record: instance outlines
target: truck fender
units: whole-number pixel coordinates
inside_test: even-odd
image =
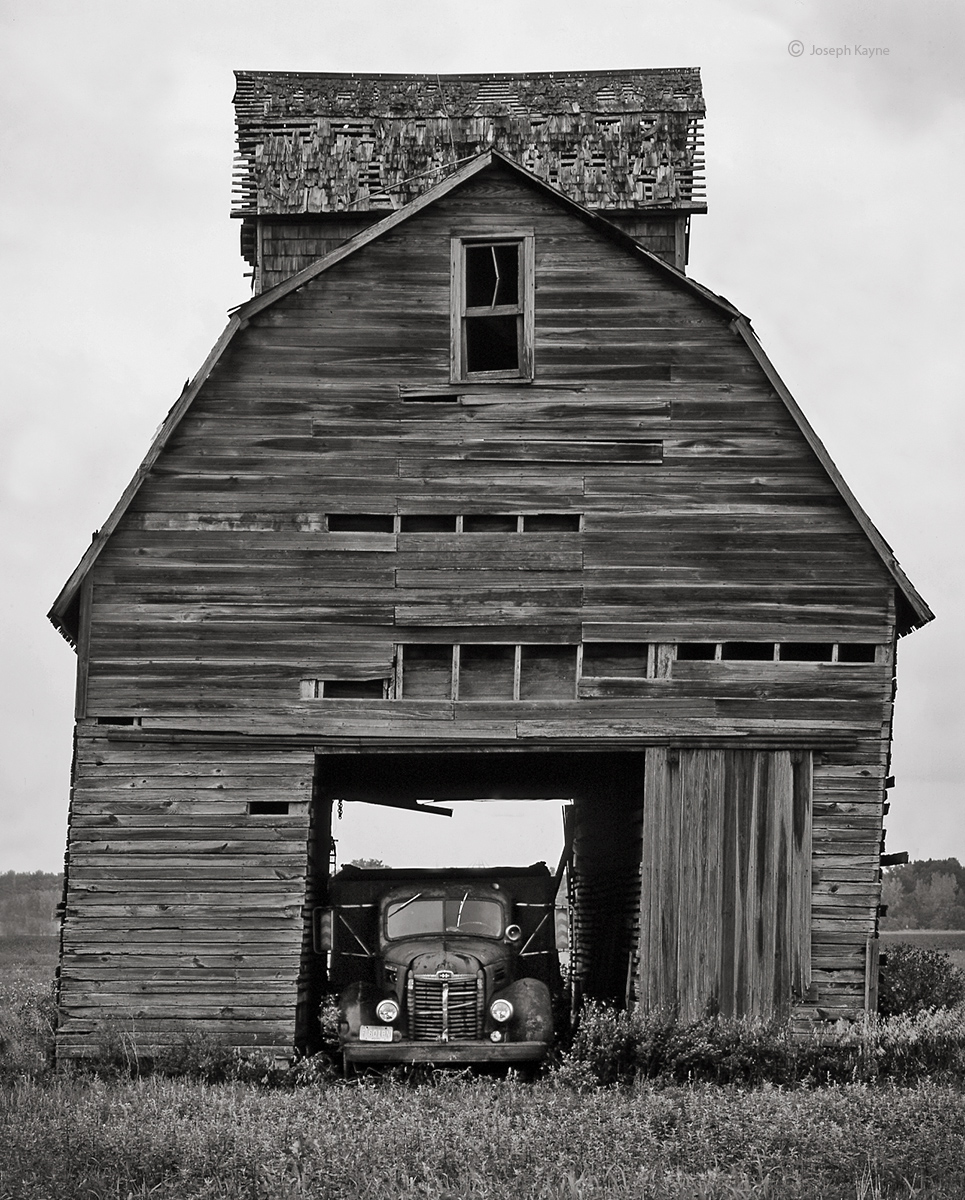
[[[516,981],[494,995],[493,999],[506,998],[513,1004],[514,1012],[508,1026],[512,1041],[521,1041],[550,1043],[553,1037],[553,1021],[551,996],[548,986],[542,981],[528,977]]]
[[[358,1039],[361,1024],[378,1024],[375,1012],[375,1006],[384,997],[382,992],[374,985],[364,982],[354,982],[339,994],[338,1002],[340,1035],[343,1041],[347,1038]]]

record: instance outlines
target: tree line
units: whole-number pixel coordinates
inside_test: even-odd
[[[63,875],[56,873],[39,871],[29,872],[7,871],[0,873],[0,936],[13,937],[55,935],[58,930],[56,908],[62,899]]]
[[[965,929],[965,869],[955,857],[941,860],[932,859],[915,861],[885,870],[882,889],[882,903],[887,905],[887,916],[882,919],[881,927],[886,930],[911,929]]]
[[[885,869],[881,902],[889,907],[881,925],[884,930],[913,929],[965,929],[965,868],[956,858],[920,860]],[[63,876],[57,873],[39,871],[29,872],[0,872],[0,936],[38,936],[57,933],[56,910],[62,898]],[[375,859],[356,859],[352,865],[364,867],[380,867],[386,865]]]

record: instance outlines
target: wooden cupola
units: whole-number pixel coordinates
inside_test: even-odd
[[[236,71],[237,152],[233,216],[242,220],[242,253],[252,268],[255,293],[279,283],[385,215],[420,196],[460,166],[490,150],[498,150],[571,200],[600,214],[679,269],[687,265],[690,215],[705,212],[702,124],[705,112],[698,68],[619,71],[468,75],[377,75]]]

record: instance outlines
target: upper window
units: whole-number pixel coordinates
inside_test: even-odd
[[[532,378],[533,372],[533,272],[534,240],[532,234],[509,234],[495,238],[454,238],[452,244],[452,380]]]

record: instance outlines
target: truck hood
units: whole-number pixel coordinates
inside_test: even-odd
[[[491,940],[466,937],[433,937],[406,939],[389,945],[384,952],[384,964],[412,970],[417,974],[435,974],[439,971],[449,971],[457,975],[474,974],[481,967],[486,968],[505,962],[511,957],[511,950],[504,943]]]

